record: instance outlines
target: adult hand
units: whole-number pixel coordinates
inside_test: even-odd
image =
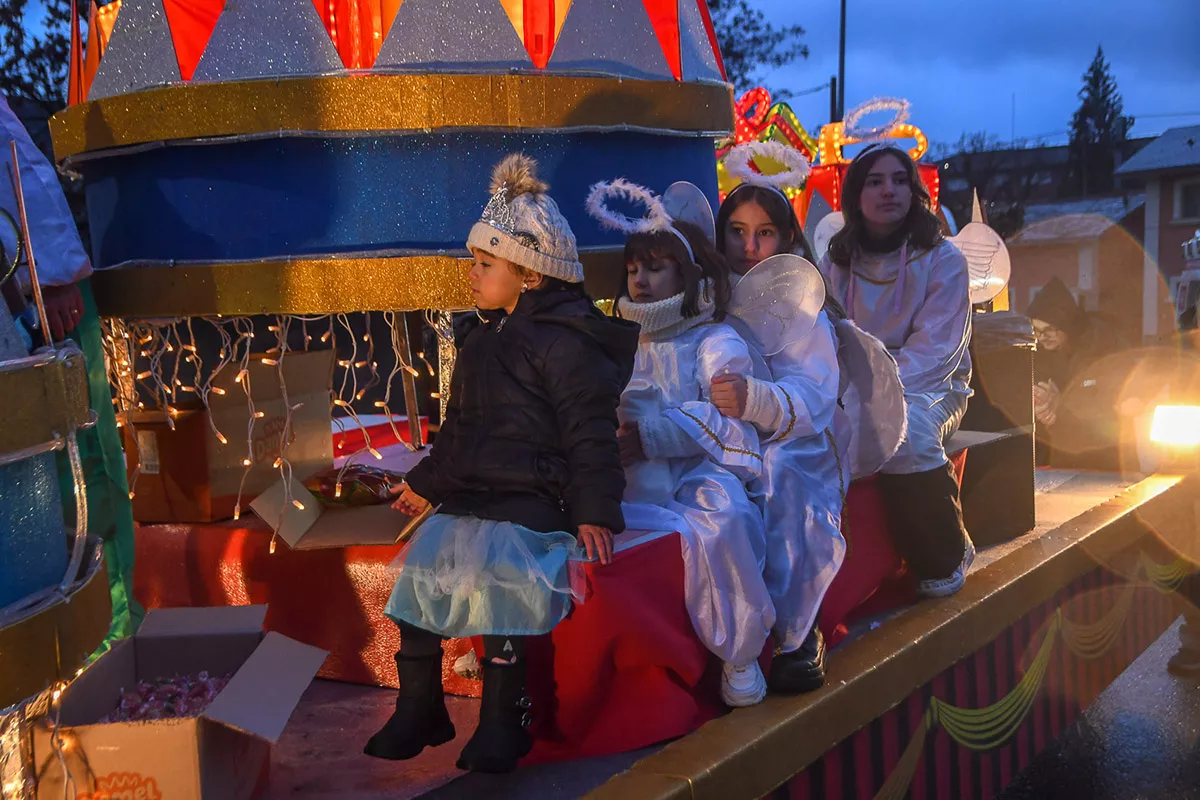
[[[396,501],[392,503],[392,508],[400,511],[409,516],[417,516],[429,507],[429,502],[411,489],[407,483],[402,483],[392,489],[390,493],[399,495]]]
[[[712,379],[710,390],[711,403],[726,417],[742,418],[745,413],[748,394],[748,386],[744,377],[731,374],[723,374]]]
[[[578,538],[583,544],[590,560],[598,558],[601,564],[611,564],[613,548],[613,534],[608,528],[594,525],[579,525],[578,530]]]
[[[47,286],[42,289],[43,300],[50,329],[46,334],[54,341],[62,340],[77,327],[82,318],[84,307],[82,295],[78,287],[74,283],[63,286]]]
[[[642,444],[637,422],[625,422],[618,428],[617,435],[619,449],[622,467],[627,467],[637,462],[647,460]]]
[[[1054,425],[1056,421],[1056,409],[1059,398],[1059,393],[1056,385],[1051,381],[1037,383],[1033,388],[1034,410],[1035,416],[1039,422],[1048,426]]]

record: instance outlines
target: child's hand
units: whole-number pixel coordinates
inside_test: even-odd
[[[742,376],[730,374],[724,374],[714,377],[711,382],[710,393],[711,401],[722,415],[741,419],[745,413],[748,394],[748,387],[746,381]]]
[[[641,441],[637,422],[625,422],[618,428],[617,435],[622,467],[627,467],[637,462],[647,460]]]
[[[419,495],[409,487],[407,483],[403,483],[392,489],[392,494],[399,494],[398,499],[392,504],[392,508],[400,511],[409,516],[416,516],[424,511],[430,505],[428,501]]]
[[[612,561],[613,544],[612,546],[613,535],[611,531],[604,527],[593,525],[579,525],[578,530],[578,538],[584,545],[588,557],[592,559],[598,558],[602,564],[608,565]]]

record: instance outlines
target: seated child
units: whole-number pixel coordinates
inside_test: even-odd
[[[963,523],[957,479],[945,453],[945,444],[958,428],[970,396],[971,362],[969,352],[972,319],[967,263],[961,252],[943,236],[911,155],[890,143],[872,144],[859,153],[846,171],[842,194],[845,227],[833,236],[820,266],[833,292],[852,320],[884,342],[895,357],[907,402],[907,439],[884,466],[879,480],[898,550],[918,580],[920,594],[930,597],[948,596],[960,590],[976,551]]]
[[[763,440],[762,500],[766,537],[765,580],[777,612],[774,635],[779,653],[772,662],[768,685],[773,692],[791,694],[815,690],[824,683],[825,646],[816,622],[821,601],[841,566],[847,547],[840,530],[843,503],[851,475],[848,454],[849,421],[838,403],[839,377],[838,348],[833,321],[840,309],[835,306],[819,310],[815,326],[804,338],[789,343],[776,354],[764,355],[772,380],[761,380],[742,370],[714,377],[711,398],[723,415],[753,423]],[[781,190],[760,176],[749,177],[726,197],[716,219],[716,243],[732,270],[732,283],[766,258],[803,249],[803,238],[790,203]]]
[[[762,470],[758,437],[751,424],[721,415],[710,401],[710,382],[721,374],[744,374],[752,368],[748,347],[732,327],[721,322],[729,297],[727,273],[713,247],[695,225],[669,219],[660,202],[645,189],[621,181],[594,186],[588,209],[606,225],[631,232],[624,250],[627,274],[615,306],[615,314],[642,326],[632,379],[621,397],[619,443],[627,478],[624,509],[629,528],[679,531],[682,540],[686,602],[694,628],[705,645],[723,661],[721,696],[730,707],[760,703],[767,689],[757,661],[774,622],[774,608],[761,575],[764,552],[762,516],[743,486]],[[614,215],[603,206],[604,198],[617,191],[649,204],[652,216],[638,222]]]
[[[431,450],[399,486],[396,507],[413,515],[434,504],[439,510],[422,525],[398,557],[400,572],[385,612],[401,628],[401,647],[396,657],[400,686],[394,714],[365,747],[367,755],[402,760],[455,738],[442,691],[442,638],[484,636],[483,691],[479,726],[459,757],[458,768],[486,772],[509,772],[530,749],[530,703],[525,693],[526,637],[552,631],[580,597],[571,579],[571,563],[583,556],[610,561],[613,535],[624,528],[621,499],[625,484],[617,442],[617,404],[632,370],[637,326],[603,316],[582,290],[583,272],[572,231],[524,155],[507,156],[492,173],[492,198],[467,239],[475,260],[469,274],[478,317],[461,335],[446,417]]]

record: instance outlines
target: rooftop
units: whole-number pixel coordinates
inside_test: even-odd
[[[1115,172],[1119,175],[1129,175],[1192,167],[1200,169],[1200,125],[1169,129],[1131,158]]]
[[[1098,238],[1108,230],[1145,204],[1145,197],[1142,193],[1123,197],[1092,198],[1054,203],[1031,205],[1025,209],[1024,227],[1008,242],[1009,246],[1031,245],[1092,240]]]

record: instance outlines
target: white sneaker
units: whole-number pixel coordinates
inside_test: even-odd
[[[767,689],[766,681],[762,671],[757,662],[753,661],[749,665],[738,667],[728,663],[723,664],[721,687],[721,696],[724,703],[731,707],[744,707],[758,704],[764,699]]]
[[[466,654],[457,658],[452,667],[454,672],[462,678],[470,680],[481,680],[483,674],[474,649],[470,649]]]
[[[958,592],[963,586],[965,582],[965,576],[975,557],[976,551],[970,537],[967,535],[963,558],[956,570],[948,578],[921,581],[918,586],[918,594],[923,597],[930,598],[948,597]]]

